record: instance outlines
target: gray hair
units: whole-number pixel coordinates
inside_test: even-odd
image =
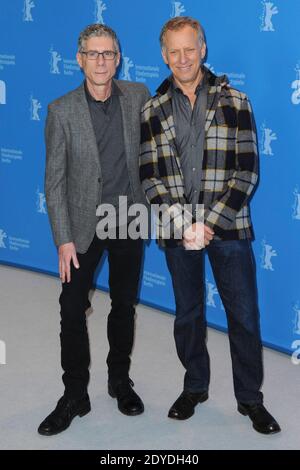
[[[204,42],[206,44],[205,32],[200,22],[195,19],[191,17],[185,16],[177,16],[167,21],[162,28],[159,39],[162,50],[165,46],[164,42],[166,31],[177,31],[182,29],[186,26],[189,26],[195,30],[198,34],[199,41],[200,43]]]
[[[109,37],[113,40],[115,52],[120,52],[119,42],[116,33],[109,27],[103,24],[92,24],[86,27],[80,34],[78,40],[78,51],[80,52],[84,50],[86,42],[89,38],[96,37]]]

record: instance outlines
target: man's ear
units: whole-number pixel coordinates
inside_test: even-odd
[[[206,44],[204,43],[201,48],[201,53],[200,51],[201,56],[201,60],[203,60],[205,58],[206,54]]]
[[[77,51],[76,58],[76,59],[81,69],[82,69],[83,65],[82,59],[82,55],[78,52]]]
[[[167,66],[168,64],[168,60],[165,48],[164,47],[161,49],[161,53],[164,61]]]

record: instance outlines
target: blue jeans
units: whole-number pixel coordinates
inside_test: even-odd
[[[254,254],[249,240],[239,240],[225,241],[213,240],[206,249],[212,268],[216,284],[226,312],[232,364],[235,396],[238,402],[247,403],[262,403],[263,395],[260,391],[263,377],[262,350],[260,332]],[[176,305],[176,317],[174,325],[174,335],[178,355],[186,371],[184,381],[184,390],[192,392],[207,391],[209,386],[210,376],[209,357],[206,344],[205,289],[204,251],[185,250],[182,246],[171,248],[166,248],[166,260],[172,279]]]

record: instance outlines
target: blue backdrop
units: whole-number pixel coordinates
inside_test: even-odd
[[[260,148],[260,184],[251,205],[256,235],[254,249],[256,253],[262,333],[265,344],[286,352],[300,354],[300,302],[299,279],[300,253],[300,182],[299,159],[300,137],[299,127],[300,117],[300,0],[226,0],[187,0],[179,1],[159,0],[0,0],[0,262],[43,271],[57,275],[57,253],[51,236],[44,195],[44,177],[45,153],[43,132],[48,103],[79,85],[83,78],[75,59],[78,33],[88,24],[98,22],[107,24],[116,30],[120,38],[123,56],[122,66],[119,71],[119,78],[144,82],[153,93],[168,71],[161,58],[158,39],[162,24],[172,16],[189,15],[200,19],[206,31],[208,44],[208,65],[216,74],[227,73],[232,86],[249,94],[255,112]],[[141,301],[173,313],[174,305],[172,289],[163,254],[152,241],[146,252],[141,292]],[[207,266],[207,312],[209,323],[221,329],[226,327],[225,313],[209,266]],[[105,263],[97,279],[98,287],[107,288],[107,264]]]

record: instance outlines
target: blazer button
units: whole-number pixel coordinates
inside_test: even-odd
[[[99,184],[101,180],[99,177],[98,180]]]

